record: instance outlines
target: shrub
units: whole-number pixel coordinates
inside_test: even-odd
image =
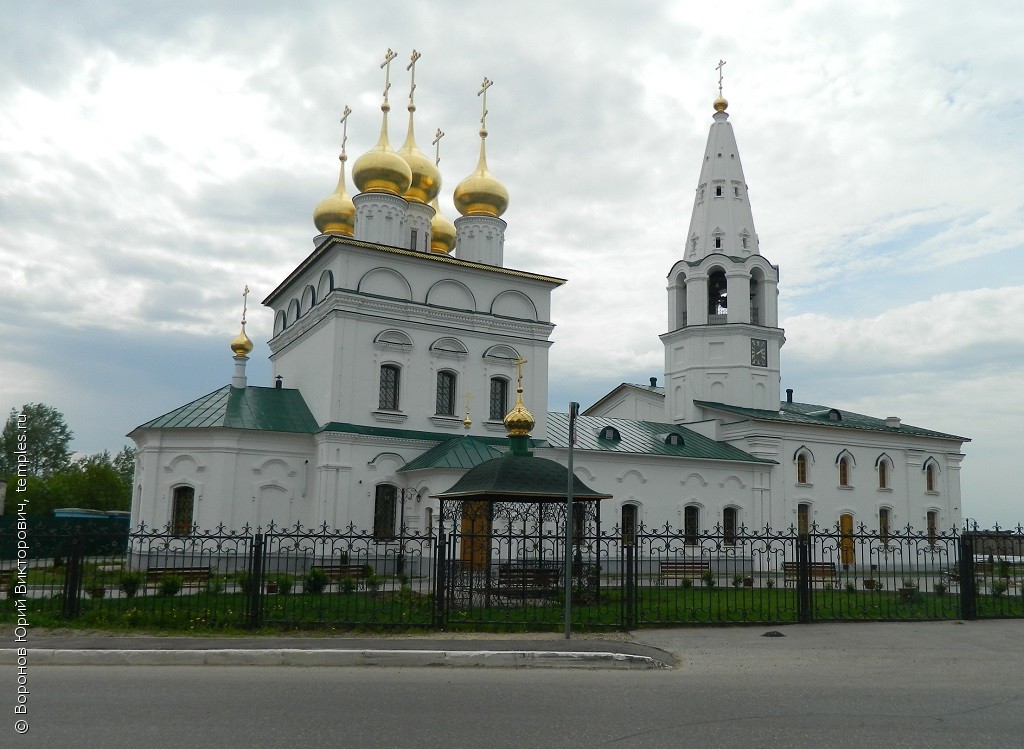
[[[100,599],[104,598],[106,591],[105,586],[99,583],[93,583],[86,588],[86,593],[93,599]]]
[[[849,580],[844,586],[846,593],[855,593],[857,589],[855,583]]]
[[[341,581],[341,588],[344,593],[349,594],[353,593],[357,587],[357,583],[356,579],[349,577],[344,577]]]
[[[1000,580],[993,583],[991,587],[991,591],[993,596],[1000,597],[1008,590],[1008,586],[1006,582]]]
[[[237,585],[242,592],[247,594],[251,592],[251,579],[249,573],[245,572],[238,572],[234,575]]]
[[[9,578],[5,591],[6,595],[9,600],[14,598],[18,595],[15,593],[15,589],[18,584],[17,576],[12,573]]]
[[[714,574],[710,571],[705,571],[701,576],[702,582],[705,588],[711,589],[715,587],[715,578]]]
[[[328,580],[326,573],[320,568],[316,567],[312,567],[303,577],[303,592],[308,594],[317,595],[322,593],[326,587]]]
[[[732,579],[732,585],[735,589],[741,587],[742,583],[742,576],[738,574],[735,574]]]
[[[908,577],[903,577],[901,581],[902,587],[906,589],[915,588],[915,590],[918,586],[917,582],[914,578]]]
[[[692,588],[693,584],[693,579],[686,577],[682,578],[680,583],[682,588],[687,589]]]
[[[282,574],[277,576],[276,580],[278,584],[278,594],[285,595],[291,592],[294,584],[294,580],[291,575]]]
[[[134,598],[144,582],[144,575],[139,571],[127,571],[121,574],[119,582],[119,588],[124,593],[127,598]]]
[[[935,594],[940,595],[944,595],[947,591],[947,585],[942,582],[935,582],[932,587]]]
[[[375,591],[379,588],[382,582],[382,578],[374,574],[372,574],[366,578],[366,584],[369,589]]]
[[[397,576],[397,578],[401,586],[409,585],[411,578],[408,573],[402,573]]]
[[[771,589],[775,587],[775,581],[774,579],[769,577],[765,581],[765,587],[769,589]]]
[[[183,587],[184,581],[182,577],[175,575],[167,575],[161,578],[158,588],[160,594],[164,596],[173,596],[178,594]]]
[[[207,593],[215,594],[223,592],[226,587],[226,583],[220,575],[211,574],[207,580],[205,589]]]

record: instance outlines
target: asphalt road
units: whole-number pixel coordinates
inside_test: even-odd
[[[634,633],[639,641],[675,652],[679,663],[671,670],[625,671],[541,669],[365,668],[46,666],[30,670],[29,733],[14,735],[12,707],[0,729],[0,746],[59,747],[321,747],[557,747],[594,746],[893,747],[1024,747],[1023,622],[824,625],[781,628],[784,637],[763,637],[765,629],[660,630]],[[0,668],[0,696],[6,688],[13,705],[14,668]]]

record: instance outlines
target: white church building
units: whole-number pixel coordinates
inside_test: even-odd
[[[365,529],[384,539],[400,532],[435,534],[439,495],[468,470],[508,448],[503,419],[513,404],[520,361],[524,403],[535,410],[534,455],[568,463],[568,416],[538,412],[548,403],[548,350],[552,343],[551,296],[565,280],[504,265],[506,189],[487,169],[486,79],[478,167],[453,192],[459,216],[452,224],[439,210],[440,172],[416,145],[412,94],[404,146],[391,147],[386,93],[379,143],[353,163],[354,198],[347,193],[344,139],[338,188],[316,207],[314,248],[263,301],[275,318],[270,346],[274,381],[269,387],[248,385],[245,369],[252,344],[243,330],[231,343],[235,374],[225,386],[133,429],[137,461],[131,521],[187,535],[191,529],[291,526]],[[725,533],[806,525],[942,531],[961,523],[960,464],[966,438],[794,399],[792,389],[780,398],[781,351],[786,339],[778,318],[779,268],[762,255],[726,99],[718,97],[703,157],[683,256],[667,272],[667,321],[660,335],[665,354],[664,384],[620,384],[578,417],[574,472],[591,488],[614,498],[602,503],[602,526],[670,526],[690,533],[718,527]]]

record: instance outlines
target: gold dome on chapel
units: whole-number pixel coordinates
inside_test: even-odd
[[[480,154],[476,169],[456,187],[453,197],[455,205],[460,214],[467,216],[481,215],[495,217],[500,217],[508,207],[509,197],[507,189],[488,170],[486,161],[485,146],[486,130],[481,130]]]
[[[254,345],[245,332],[245,325],[243,322],[241,332],[230,342],[230,347],[235,356],[239,357],[246,356],[253,350]]]
[[[441,177],[440,172],[436,165],[419,150],[415,141],[413,125],[413,113],[416,107],[409,105],[409,124],[406,139],[403,145],[397,153],[409,166],[411,174],[411,184],[402,196],[410,202],[429,204],[437,197],[441,188]]]
[[[513,408],[505,417],[503,422],[509,436],[514,437],[520,436],[523,437],[529,436],[536,423],[534,418],[531,413],[527,410],[523,403],[522,396],[523,391],[520,387],[517,391],[517,399]]]
[[[322,200],[315,208],[313,212],[313,219],[316,227],[321,234],[337,234],[349,237],[354,236],[355,210],[354,204],[346,189],[345,168],[346,155],[339,156],[341,163],[339,179],[334,192]]]
[[[388,137],[387,116],[390,106],[382,104],[383,118],[380,136],[376,145],[357,159],[353,167],[353,180],[358,192],[378,192],[401,196],[408,190],[412,180],[412,175],[409,164],[391,148]]]
[[[437,198],[432,199],[431,206],[435,209],[435,214],[431,220],[430,252],[436,254],[450,254],[456,245],[456,229],[453,223],[442,214]]]
[[[725,98],[720,95],[719,97],[715,99],[713,105],[716,112],[724,112],[728,106],[728,102]]]

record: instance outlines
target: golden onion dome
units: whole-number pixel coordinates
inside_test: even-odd
[[[505,417],[503,422],[509,436],[512,437],[524,437],[529,436],[536,423],[534,418],[524,405],[522,398],[523,388],[517,388],[517,399],[513,408]]]
[[[245,332],[245,323],[242,323],[241,332],[230,342],[230,347],[235,356],[240,357],[246,356],[253,350],[254,345]]]
[[[724,112],[728,106],[728,102],[725,98],[720,95],[714,102],[713,106],[716,112]]]
[[[358,192],[379,192],[400,196],[408,190],[412,180],[412,173],[407,162],[391,148],[388,137],[387,116],[390,106],[382,104],[383,118],[380,136],[377,144],[355,162],[353,169],[353,180]]]
[[[331,233],[349,237],[354,237],[355,211],[354,204],[346,189],[345,168],[346,157],[343,153],[339,158],[341,162],[338,184],[333,193],[322,200],[315,208],[313,212],[314,224],[321,234]]]
[[[488,170],[486,161],[485,146],[486,130],[480,130],[481,139],[479,160],[476,169],[456,187],[453,198],[457,209],[462,216],[481,215],[499,217],[505,212],[509,203],[509,195],[507,190]]]
[[[435,196],[430,205],[435,209],[435,214],[431,221],[431,230],[430,251],[435,254],[450,254],[456,245],[456,229],[453,223],[446,218],[441,212],[438,200]]]
[[[413,122],[414,105],[409,105],[409,123],[407,136],[405,142],[397,153],[409,166],[411,173],[411,182],[409,188],[403,193],[403,197],[410,202],[428,204],[439,194],[441,187],[441,179],[440,172],[436,165],[419,150],[415,141]]]

